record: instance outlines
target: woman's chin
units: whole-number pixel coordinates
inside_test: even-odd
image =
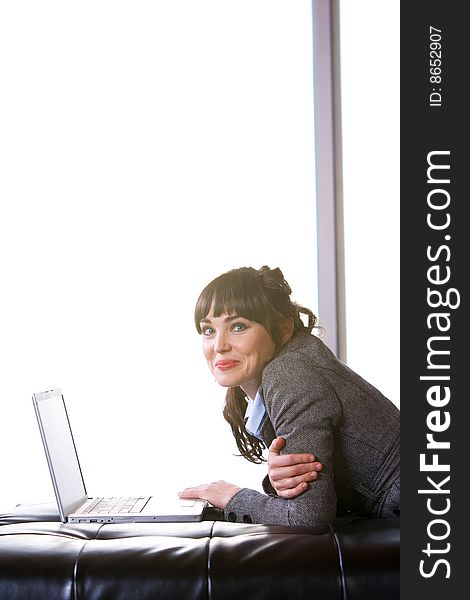
[[[225,376],[217,376],[216,378],[216,382],[222,387],[227,387],[225,388],[232,387],[240,385],[239,384],[236,378]]]

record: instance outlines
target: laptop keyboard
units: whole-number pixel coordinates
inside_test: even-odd
[[[131,514],[140,513],[149,497],[110,497],[108,498],[95,498],[92,503],[77,512],[83,514],[107,514],[114,513]]]

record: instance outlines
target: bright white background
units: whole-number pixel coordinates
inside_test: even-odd
[[[1,417],[2,503],[48,499],[52,492],[30,398],[32,393],[59,386],[64,392],[89,493],[154,493],[221,478],[259,488],[264,471],[233,455],[237,449],[222,413],[224,390],[215,384],[205,364],[192,318],[195,301],[202,287],[221,272],[238,266],[280,266],[295,291],[295,298],[316,310],[316,263],[311,15],[310,3],[279,0],[138,2],[96,0],[74,4],[48,1],[20,2],[0,8],[2,71],[1,129],[2,198],[1,245],[3,290],[1,316],[2,413]]]
[[[91,493],[154,493],[221,478],[258,489],[265,470],[234,456],[236,448],[221,414],[224,392],[213,381],[204,363],[191,315],[199,290],[219,272],[242,265],[281,266],[294,291],[294,298],[316,310],[316,294],[311,13],[309,0],[186,1],[158,2],[97,0],[75,4],[47,1],[3,3],[0,8],[0,38],[2,94],[0,101],[0,197],[1,207],[0,240],[1,271],[0,352],[1,377],[0,450],[2,473],[0,505],[48,500],[53,496],[30,398],[31,393],[60,386],[64,391],[88,489]],[[345,153],[345,200],[353,207],[360,197],[359,224],[352,222],[356,209],[348,209],[346,226],[358,233],[367,226],[370,253],[380,254],[396,293],[397,243],[393,238],[390,256],[375,223],[397,214],[398,195],[385,198],[379,174],[398,162],[393,136],[385,144],[381,130],[390,98],[382,85],[372,85],[370,105],[382,107],[372,125],[364,88],[342,92],[345,115],[354,101],[354,120],[362,122],[359,141],[355,130],[344,125],[345,143],[354,139],[354,152]],[[371,314],[377,302],[367,301],[371,269],[377,282],[377,268],[369,258],[359,269],[351,253],[359,241],[347,236],[347,256],[355,284],[348,288],[349,363],[394,399],[397,391],[390,383],[390,369],[398,374],[398,314],[393,315],[395,330],[389,333],[389,314],[382,288],[379,313]],[[350,49],[371,34],[371,20],[366,28],[359,11],[348,17]],[[357,141],[369,143],[375,134],[384,159],[369,169],[372,152],[357,149]],[[362,48],[360,61],[342,67],[371,84]],[[385,359],[372,367],[371,334],[382,348],[386,335]],[[369,42],[379,44],[376,57],[387,44],[382,36]],[[385,53],[391,72],[399,58]],[[376,197],[375,210],[371,214],[366,199]],[[376,13],[379,29],[390,23]],[[382,61],[376,76],[388,70]],[[370,2],[353,3],[368,9]],[[371,185],[372,169],[378,180]]]

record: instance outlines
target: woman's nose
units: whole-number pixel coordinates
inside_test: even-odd
[[[225,332],[222,332],[216,335],[214,347],[215,352],[220,353],[226,352],[226,351],[230,350],[230,345],[227,336]]]

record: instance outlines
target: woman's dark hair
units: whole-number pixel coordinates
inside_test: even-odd
[[[275,344],[277,353],[281,348],[283,326],[288,319],[292,319],[294,325],[293,336],[302,331],[310,333],[316,324],[316,318],[310,310],[297,304],[290,299],[292,291],[279,268],[271,269],[265,265],[258,270],[250,267],[244,267],[228,271],[215,279],[204,288],[196,303],[194,318],[198,333],[202,333],[200,322],[212,311],[215,318],[223,314],[236,315],[253,321],[263,326],[271,336]],[[259,463],[264,460],[262,455],[265,444],[247,432],[244,419],[247,403],[245,394],[239,386],[227,388],[223,415],[230,425],[239,450],[243,456],[251,462]],[[299,314],[306,314],[309,322],[305,325]]]

